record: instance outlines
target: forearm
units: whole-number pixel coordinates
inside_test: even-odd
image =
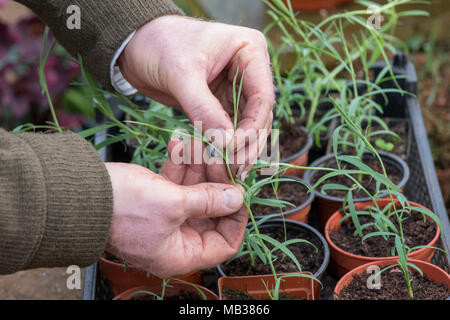
[[[182,14],[181,10],[176,7],[170,0],[75,0],[71,1],[55,0],[16,0],[31,9],[48,25],[58,41],[76,58],[79,53],[83,58],[89,71],[95,76],[106,89],[113,90],[110,79],[110,64],[115,53],[125,39],[134,31],[151,20],[163,15],[174,14]],[[67,20],[70,16],[66,13],[68,5],[77,5],[80,9],[81,22],[80,29],[68,30],[67,25]]]
[[[0,129],[0,274],[9,274],[20,270],[41,267],[54,267],[74,264],[84,266],[94,263],[100,256],[106,246],[112,217],[113,204],[111,184],[106,168],[94,149],[89,143],[74,133],[50,134],[38,134],[28,133],[12,134]]]

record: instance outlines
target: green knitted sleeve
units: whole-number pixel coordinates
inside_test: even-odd
[[[104,164],[92,146],[85,140],[76,134],[70,132],[50,134],[26,133],[13,134],[0,129],[0,274],[7,274],[30,268],[67,266],[74,264],[82,267],[94,263],[101,255],[108,239],[113,209],[112,189],[110,179]]]
[[[169,0],[16,0],[31,9],[48,25],[58,41],[62,45],[76,58],[79,53],[83,58],[89,71],[102,85],[106,90],[114,91],[110,81],[110,64],[116,51],[127,37],[133,32],[151,20],[164,15],[175,14],[183,15],[182,11]],[[66,24],[72,12],[67,13],[67,8],[73,5],[79,6],[81,21],[79,29],[69,29]]]

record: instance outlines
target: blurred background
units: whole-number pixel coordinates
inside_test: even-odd
[[[397,27],[397,36],[407,43],[409,50],[409,58],[416,65],[419,81],[419,97],[438,176],[449,214],[450,212],[450,39],[445,26],[450,20],[450,0],[431,0],[431,4],[419,7],[430,12],[430,17],[422,17],[408,20]],[[25,7],[10,0],[0,0],[0,127],[11,130],[24,123],[43,124],[50,119],[50,113],[46,99],[42,96],[38,76],[39,58],[42,46],[44,24]],[[94,111],[82,88],[70,84],[80,78],[80,68],[61,46],[57,46],[47,63],[45,73],[60,124],[66,129],[77,131],[94,126]],[[83,290],[67,290],[66,285],[67,276],[64,269],[37,269],[0,277],[0,299],[81,299]],[[266,14],[266,7],[261,0],[176,0],[175,2],[190,16],[201,17],[227,23],[250,27],[262,30],[271,20]],[[352,0],[344,0],[345,3],[333,8],[315,8],[311,11],[303,11],[299,13],[307,20],[316,22],[337,11],[348,10],[355,7]],[[277,34],[268,35],[276,42]],[[289,54],[284,58],[289,64]],[[304,0],[305,3],[313,3],[309,0]]]

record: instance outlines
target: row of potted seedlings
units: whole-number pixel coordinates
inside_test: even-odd
[[[380,297],[378,292],[366,289],[367,279],[367,270],[372,264],[382,268],[395,264],[400,255],[392,258],[392,248],[403,250],[401,246],[396,247],[396,236],[385,239],[373,221],[374,217],[369,214],[374,203],[355,198],[352,205],[355,211],[362,214],[358,216],[360,226],[366,226],[360,236],[355,236],[356,228],[349,213],[339,209],[335,211],[327,221],[325,228],[325,238],[314,228],[304,223],[309,211],[314,194],[321,195],[317,190],[308,194],[306,187],[293,177],[283,181],[281,177],[276,193],[271,182],[263,186],[259,192],[263,199],[287,201],[296,205],[296,209],[286,210],[283,215],[272,213],[277,211],[275,206],[265,206],[259,203],[252,206],[259,231],[274,240],[275,245],[290,242],[288,253],[280,249],[271,251],[272,263],[278,275],[274,277],[269,263],[260,258],[255,251],[251,257],[251,246],[258,246],[258,238],[254,236],[254,225],[250,223],[242,246],[250,246],[249,250],[242,250],[241,254],[219,266],[219,297],[223,299],[282,298],[318,299],[320,290],[319,282],[313,279],[321,280],[331,255],[331,264],[328,269],[342,278],[336,287],[335,298],[363,298]],[[448,294],[449,278],[446,272],[429,263],[434,252],[434,247],[439,237],[439,227],[427,209],[403,198],[394,200],[385,198],[375,201],[381,210],[395,205],[401,208],[410,206],[414,208],[401,223],[408,248],[412,248],[408,256],[414,283],[427,278],[414,289],[415,298],[446,298]],[[111,263],[106,256],[100,262],[100,271],[109,279],[115,294],[128,288],[127,294],[138,292],[140,296],[153,292],[160,296],[160,289],[164,281],[119,262]],[[202,272],[196,272],[176,277],[180,280],[171,281],[177,286],[168,286],[167,294],[179,293],[180,288],[197,292],[200,288],[210,298],[214,298],[209,290],[200,286],[202,282]],[[392,284],[394,288],[388,288],[384,298],[406,298],[405,292],[400,292],[400,297],[392,296],[392,292],[398,289],[399,284],[405,283],[404,274],[399,267],[383,274],[383,283]],[[298,203],[293,199],[292,194],[309,195]],[[433,284],[442,295],[430,296],[429,291]],[[358,281],[361,288],[352,293],[347,291],[354,286],[353,280]],[[380,233],[362,242],[361,238],[376,232]],[[424,274],[426,278],[418,277],[416,267]],[[395,215],[390,215],[390,221],[395,225]],[[148,287],[129,289],[144,284]],[[284,196],[284,189],[291,190]],[[367,296],[360,296],[365,289]],[[111,269],[116,273],[114,281]],[[299,269],[305,273],[299,277]],[[423,294],[420,286],[427,289]],[[296,261],[302,264],[300,268],[296,265]],[[340,206],[346,201],[343,196]],[[184,281],[190,282],[195,285],[187,285]],[[289,253],[296,257],[291,260]],[[380,214],[373,208],[375,214]],[[307,214],[295,215],[302,212]],[[341,293],[342,289],[348,290]]]
[[[370,77],[370,68],[378,56],[387,59],[380,41],[395,41],[387,29],[361,31],[361,38],[353,43],[348,42],[344,34],[345,26],[359,18],[360,11],[330,17],[315,27],[298,19],[290,7],[280,0],[266,1],[273,22],[265,32],[276,26],[284,33],[282,46],[276,48],[269,43],[275,80],[278,86],[274,128],[279,129],[280,153],[279,170],[271,176],[260,176],[260,170],[268,163],[257,163],[244,182],[229,176],[233,183],[241,183],[246,190],[244,203],[251,215],[241,248],[234,257],[218,266],[218,295],[203,286],[203,272],[199,271],[163,280],[139,270],[106,253],[99,263],[101,273],[109,280],[112,292],[118,299],[319,299],[326,270],[339,278],[333,294],[333,299],[445,299],[450,296],[450,277],[445,271],[429,263],[435,252],[441,229],[439,218],[428,209],[407,199],[403,192],[409,177],[409,168],[404,160],[406,147],[399,148],[397,142],[406,136],[403,128],[378,116],[384,110],[373,96],[384,97],[389,93],[408,94],[399,88],[381,88],[383,81],[397,82],[389,63],[376,77]],[[163,159],[169,133],[180,127],[190,130],[185,121],[178,119],[159,106],[142,110],[123,96],[128,105],[120,108],[135,120],[124,124],[115,119],[106,102],[94,94],[100,110],[118,126],[126,139],[139,132],[133,155],[134,163],[147,165]],[[281,76],[279,56],[286,47],[294,48],[296,63],[286,75]],[[396,7],[409,1],[390,3],[387,20],[397,19]],[[242,86],[245,72],[238,69],[235,76],[236,90]],[[335,65],[330,71],[323,56],[335,58]],[[357,79],[356,62],[361,63],[364,76]],[[342,44],[343,52],[337,52],[332,43]],[[372,278],[375,286],[370,289],[367,284]],[[92,92],[98,92],[92,83],[88,83]],[[309,224],[314,219],[317,229]],[[111,143],[121,140],[116,136]]]
[[[277,175],[266,178],[258,177],[257,173],[261,166],[251,172],[245,182],[253,219],[249,224],[241,250],[237,256],[217,267],[220,277],[218,281],[219,297],[225,299],[279,298],[318,299],[321,288],[320,280],[326,269],[343,278],[336,287],[335,298],[363,298],[359,290],[356,297],[340,290],[351,287],[352,272],[362,274],[362,278],[356,278],[363,284],[367,284],[366,271],[371,263],[381,267],[396,263],[392,249],[405,251],[411,260],[406,262],[407,268],[419,269],[428,277],[438,276],[437,283],[447,283],[443,286],[437,286],[443,295],[448,294],[448,275],[438,268],[429,264],[439,237],[438,219],[424,207],[406,200],[401,192],[408,179],[409,171],[407,164],[399,157],[391,154],[377,151],[378,158],[366,150],[360,159],[356,156],[336,156],[338,149],[333,154],[325,156],[312,163],[309,167],[286,164],[279,164],[283,169]],[[202,287],[202,271],[179,276],[168,285],[165,281],[133,268],[120,261],[113,262],[106,256],[100,260],[100,270],[110,281],[113,294],[128,295],[135,298],[147,295],[161,298],[162,287],[167,295],[183,292],[184,299],[186,290],[197,292],[195,297],[214,298],[208,289]],[[377,223],[377,215],[384,216],[380,212],[396,206],[401,207],[402,215],[409,209],[408,219],[402,219],[399,226],[395,214],[383,212],[390,220]],[[379,225],[384,225],[396,232],[402,227],[404,242],[397,246],[395,233],[383,234]],[[310,210],[313,202],[319,226],[325,237],[308,223]],[[286,168],[306,172],[304,181],[296,177],[286,176]],[[384,183],[393,188],[394,197],[388,198],[386,191],[379,187]],[[388,275],[392,277],[401,278],[405,275],[400,266]],[[344,209],[351,207],[358,218],[358,228],[354,223],[354,217]],[[342,169],[337,163],[344,160],[353,167]],[[386,180],[381,179],[381,163],[386,172]],[[332,139],[339,141],[340,132],[336,131]],[[261,239],[269,254],[265,256],[261,244]],[[354,188],[355,180],[361,184],[360,188]],[[349,117],[349,124],[354,126],[354,122]],[[146,284],[147,287],[129,288]],[[198,294],[199,290],[204,292],[207,296]],[[370,290],[366,299],[374,294]],[[327,266],[331,255],[331,265]],[[397,283],[390,280],[385,283]],[[376,172],[378,179],[373,179]]]

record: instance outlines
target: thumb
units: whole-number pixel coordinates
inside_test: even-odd
[[[205,79],[200,76],[192,76],[182,79],[178,79],[173,82],[172,92],[196,128],[201,130],[204,135],[219,148],[224,149],[232,139],[233,133],[233,125],[230,117],[223,107],[218,99],[212,93]]]
[[[183,189],[185,193],[185,214],[190,218],[212,218],[226,216],[234,213],[242,207],[243,203],[243,193],[239,188],[225,184],[213,183],[202,183],[192,186],[184,186]]]

